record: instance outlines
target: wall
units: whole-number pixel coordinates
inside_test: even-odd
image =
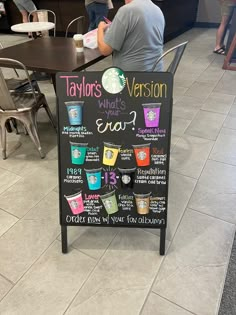
[[[219,23],[221,19],[220,13],[220,9],[219,0],[199,0],[198,12],[197,17],[197,22],[202,23]]]

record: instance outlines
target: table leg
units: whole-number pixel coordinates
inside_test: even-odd
[[[54,73],[52,73],[51,76],[52,83],[54,88],[55,94],[56,92],[56,74]]]

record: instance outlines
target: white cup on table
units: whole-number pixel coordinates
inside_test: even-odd
[[[83,52],[84,50],[83,39],[83,35],[81,34],[75,34],[73,37],[75,44],[77,53],[78,52]]]

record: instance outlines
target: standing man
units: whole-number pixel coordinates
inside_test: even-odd
[[[235,3],[236,5],[235,0],[220,0],[221,12],[221,22],[216,34],[216,44],[215,48],[213,52],[217,54],[224,55],[225,55],[225,49],[224,40],[227,30],[227,28],[231,18],[232,18],[233,10]]]
[[[125,0],[125,5],[119,9],[113,21],[110,25],[103,22],[100,23],[98,29],[98,47],[101,53],[106,56],[113,53],[113,65],[127,71],[151,71],[155,61],[163,54],[163,38],[165,23],[163,14],[159,7],[154,4],[151,0]],[[157,67],[157,71],[162,71],[162,62]]]
[[[107,17],[108,11],[108,0],[85,0],[85,5],[89,18],[89,27],[88,31],[90,31],[97,28],[99,23],[104,20],[104,16]]]

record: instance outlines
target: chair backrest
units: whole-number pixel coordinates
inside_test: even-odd
[[[14,67],[14,71],[17,77],[19,77],[19,75],[16,69]],[[0,49],[3,49],[4,47],[2,43],[0,41]]]
[[[173,59],[170,64],[166,71],[166,72],[170,72],[174,75],[176,71],[183,54],[186,47],[188,43],[188,41],[186,41],[168,50],[157,59],[151,71],[155,71],[157,64],[166,56],[170,53],[173,52],[175,52]]]
[[[66,37],[68,37],[68,33],[71,26],[75,23],[76,23],[76,30],[77,34],[83,34],[84,32],[84,28],[85,16],[80,16],[76,18],[71,21],[68,25],[66,29],[65,36]]]
[[[54,31],[53,35],[55,38],[56,34],[56,15],[52,10],[42,9],[38,9],[40,10],[36,10],[29,13],[28,17],[28,21],[30,22],[32,18],[33,13],[37,13],[39,20],[44,21],[49,21],[54,23]],[[42,15],[42,18],[39,16]]]
[[[16,110],[16,107],[11,96],[11,94],[8,89],[4,76],[0,67],[0,109],[3,110]],[[7,66],[20,68],[25,71],[25,74],[28,81],[28,83],[30,87],[30,91],[33,95],[35,102],[37,101],[35,92],[31,82],[29,74],[25,66],[20,62],[16,60],[7,58],[0,58],[0,62],[7,65]]]

